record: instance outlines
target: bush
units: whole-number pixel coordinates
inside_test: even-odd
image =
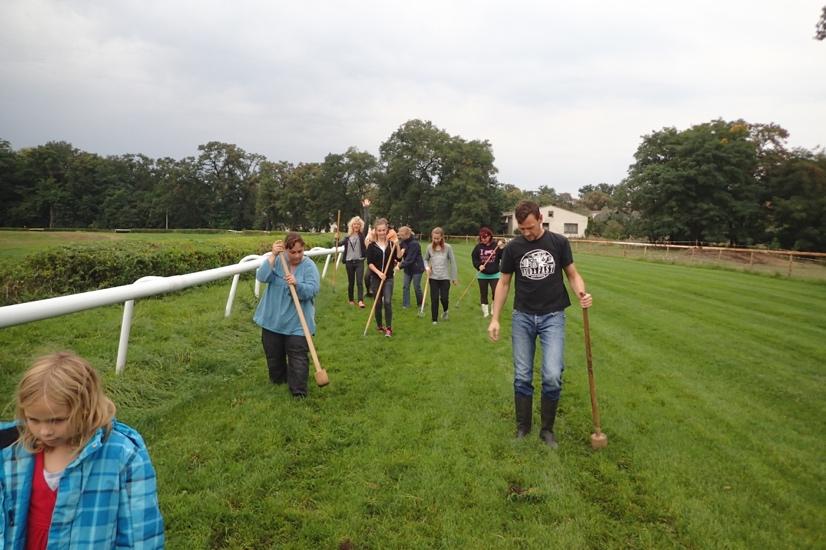
[[[56,247],[27,256],[22,263],[0,273],[3,291],[0,300],[5,305],[130,284],[145,276],[171,276],[206,270],[233,264],[248,254],[262,254],[270,250],[271,241],[262,239],[251,246],[249,240],[231,244],[206,241],[189,241],[156,243],[141,241],[120,241],[113,243],[99,243]],[[308,249],[314,246],[329,246],[324,239],[305,236]]]

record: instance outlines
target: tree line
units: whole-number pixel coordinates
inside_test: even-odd
[[[806,250],[826,250],[826,154],[821,150],[787,149],[788,132],[778,125],[716,120],[681,131],[668,127],[644,136],[624,181],[584,185],[576,198],[546,185],[530,192],[499,181],[491,142],[454,136],[426,121],[414,119],[402,124],[379,148],[379,156],[352,147],[341,153],[329,153],[321,162],[297,163],[273,161],[232,144],[214,141],[198,146],[196,157],[154,159],[141,154],[102,156],[80,150],[62,141],[14,151],[9,141],[0,140],[0,227],[287,229],[306,231],[327,230],[341,210],[343,221],[360,211],[361,198],[371,198],[374,212],[424,232],[439,224],[449,233],[472,234],[483,224],[501,232],[501,214],[524,198],[594,215],[587,233],[602,237],[760,245]]]
[[[627,177],[616,186],[603,184],[580,188],[581,201],[601,211],[594,219],[591,229],[595,234],[615,239],[638,238],[656,241],[711,243],[725,243],[735,246],[765,246],[808,251],[826,251],[826,150],[787,149],[788,131],[775,124],[751,124],[742,120],[726,121],[718,119],[682,130],[670,127],[645,135],[634,156],[635,161],[629,168]]]

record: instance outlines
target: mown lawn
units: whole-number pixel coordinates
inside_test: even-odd
[[[565,385],[557,431],[560,447],[555,453],[540,445],[535,431],[526,441],[514,441],[509,328],[498,345],[487,340],[475,286],[447,321],[436,326],[400,306],[400,283],[397,288],[393,339],[362,333],[368,313],[348,307],[342,269],[334,292],[329,275],[318,301],[320,331],[315,343],[332,383],[326,388],[311,387],[309,399],[295,402],[283,387],[268,386],[258,331],[250,320],[255,304],[250,276],[241,285],[232,318],[222,318],[229,282],[137,303],[127,368],[120,378],[113,375],[121,310],[113,307],[0,330],[0,398],[9,401],[16,378],[34,354],[69,347],[90,358],[104,373],[122,419],[138,427],[148,442],[158,473],[169,548],[416,548],[420,547],[469,548],[667,548],[672,547],[819,548],[826,536],[826,463],[823,452],[826,405],[826,285],[687,266],[578,254],[577,264],[596,300],[590,315],[595,370],[608,449],[595,453],[589,447],[591,424],[580,310],[569,308]],[[457,245],[463,283],[451,291],[454,304],[470,278],[469,245]]]

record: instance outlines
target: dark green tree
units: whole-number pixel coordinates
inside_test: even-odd
[[[826,251],[826,154],[823,150],[813,153],[801,149],[794,152],[788,160],[767,176],[771,198],[766,203],[770,223],[767,232],[781,248],[810,251]]]
[[[424,227],[431,227],[443,221],[438,219],[433,205],[437,187],[442,177],[442,166],[450,136],[444,131],[434,126],[431,122],[415,119],[407,122],[394,132],[380,147],[380,161],[385,175],[379,182],[373,210],[375,214],[389,217],[395,224],[407,224],[419,232]]]
[[[729,242],[735,244],[748,242],[754,238],[755,227],[759,225],[760,211],[758,180],[758,147],[749,132],[749,125],[740,120],[732,123],[716,120],[709,123],[699,124],[681,132],[671,127],[645,136],[635,155],[636,162],[631,166],[625,184],[632,208],[641,214],[643,233],[652,240]]]
[[[292,165],[286,162],[272,162],[266,161],[261,164],[259,171],[259,182],[256,201],[256,227],[266,230],[285,229],[289,228],[286,221],[288,216],[286,206],[288,180],[293,169]]]
[[[311,191],[311,204],[315,217],[312,223],[318,227],[328,225],[336,221],[339,209],[341,212],[343,226],[351,216],[361,213],[361,200],[374,192],[374,183],[378,176],[378,160],[371,154],[351,147],[343,154],[328,154],[321,164],[317,184]]]
[[[410,120],[393,133],[380,147],[380,162],[385,174],[378,178],[374,214],[388,216],[393,223],[410,225],[416,231],[425,233],[437,225],[449,232],[474,232],[481,224],[498,226],[500,215],[506,204],[504,194],[497,180],[492,148],[489,142],[476,140],[469,141],[457,136],[453,137],[428,121]]]
[[[186,157],[176,162],[168,174],[169,198],[168,208],[170,228],[205,228],[212,227],[213,218],[214,198],[213,190],[208,183],[199,177],[198,163],[194,157]]]
[[[69,143],[60,141],[18,151],[20,162],[20,181],[19,192],[21,200],[15,209],[15,217],[21,225],[47,227],[75,227],[71,201],[72,197],[67,182],[67,176],[72,160],[80,152]]]
[[[209,227],[244,229],[254,225],[256,188],[258,182],[257,169],[264,157],[256,154],[249,154],[236,145],[213,141],[198,147],[200,153],[197,160],[198,176],[208,187],[213,200],[211,211]]]
[[[22,200],[22,190],[20,186],[19,176],[20,166],[20,160],[17,153],[12,148],[11,143],[5,140],[0,140],[0,226],[8,226],[21,225],[13,214],[15,208]]]
[[[315,231],[326,230],[329,222],[329,217],[316,215],[311,206],[313,190],[317,185],[321,172],[320,163],[300,163],[288,175],[284,192],[283,205],[285,216],[286,227],[293,230],[302,231]]]

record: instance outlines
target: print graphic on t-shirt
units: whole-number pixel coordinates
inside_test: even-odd
[[[533,280],[540,280],[549,276],[555,272],[555,262],[553,257],[548,251],[540,249],[535,249],[525,254],[520,260],[519,267],[523,277]]]

